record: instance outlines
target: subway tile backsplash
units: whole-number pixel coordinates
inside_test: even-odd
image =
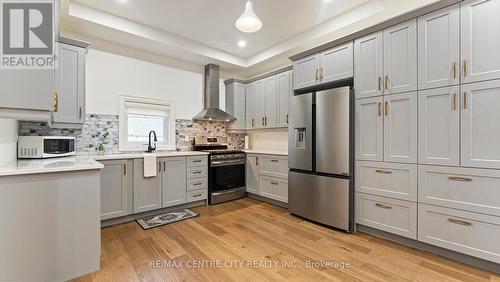
[[[50,128],[47,123],[33,122],[19,122],[19,135],[28,136],[32,135],[67,136],[74,136],[76,139],[76,152],[82,154],[92,154],[97,153],[97,146],[99,139],[107,129],[110,133],[105,146],[105,153],[119,153],[118,144],[119,132],[118,115],[87,114],[86,121],[82,129],[60,129]],[[194,149],[194,137],[202,136],[219,137],[228,137],[229,145],[230,149],[242,149],[244,146],[244,134],[234,134],[226,133],[226,126],[225,122],[217,122],[211,121],[195,122],[191,120],[178,119],[176,122],[176,143],[178,151],[190,151]],[[185,141],[187,136],[190,141]]]

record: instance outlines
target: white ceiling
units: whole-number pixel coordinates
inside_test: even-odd
[[[168,57],[168,65],[174,61],[200,65],[211,63],[218,63],[224,72],[240,77],[245,78],[289,64],[288,56],[327,42],[431,3],[438,0],[414,0],[410,1],[392,0],[253,0],[255,12],[263,22],[262,30],[252,34],[246,34],[238,31],[234,26],[234,22],[243,11],[246,0],[61,0],[61,27],[63,35],[75,36],[92,42],[94,47],[111,51],[113,45],[122,52],[136,56],[146,53],[152,54],[155,58]],[[248,42],[246,48],[241,48],[236,44],[240,40]]]

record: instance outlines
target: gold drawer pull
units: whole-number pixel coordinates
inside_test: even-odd
[[[381,102],[378,102],[378,116],[381,116]]]
[[[453,95],[452,109],[455,110],[457,109],[457,102],[456,104],[457,100],[457,95],[455,92]]]
[[[467,75],[467,59],[464,59],[463,62],[463,67],[464,75],[462,76],[466,77]]]
[[[457,77],[457,73],[456,69],[457,63],[455,62],[453,62],[453,68],[452,66],[453,70],[453,78],[456,79]]]
[[[382,89],[381,90],[381,85],[382,77],[379,76],[378,79],[378,90],[381,91]]]
[[[470,182],[474,179],[462,177],[451,176],[447,178],[450,180],[456,181],[469,182]]]
[[[387,209],[392,209],[392,206],[379,203],[374,204],[376,205],[376,207]]]
[[[472,223],[467,221],[460,220],[452,218],[448,218],[448,221],[452,223],[466,226],[472,226]]]
[[[385,75],[384,84],[386,91],[388,88],[389,82],[388,79],[389,81],[389,76],[387,75]]]
[[[386,174],[392,174],[392,171],[387,170],[383,170],[377,169],[376,171],[377,173]]]
[[[385,115],[388,116],[389,112],[389,108],[388,101],[385,101]]]

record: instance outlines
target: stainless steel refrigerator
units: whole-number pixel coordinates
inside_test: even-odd
[[[353,123],[354,117],[353,100],[353,92],[350,86],[296,95],[290,98],[289,135],[289,212],[314,221],[350,232],[353,231],[353,140]]]

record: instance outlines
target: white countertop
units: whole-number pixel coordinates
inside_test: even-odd
[[[31,174],[77,171],[87,170],[102,169],[103,165],[92,158],[84,157],[66,157],[62,158],[29,160],[18,160],[4,166],[0,166],[0,176],[24,175]]]
[[[262,154],[273,155],[288,156],[288,151],[272,150],[244,150],[245,153],[252,154]]]
[[[143,158],[146,153],[140,152],[136,153],[125,153],[109,154],[97,155],[93,154],[85,155],[79,155],[82,157],[87,157],[98,161],[101,160],[111,160],[134,159],[138,159]],[[190,156],[194,156],[209,155],[205,152],[193,151],[178,152],[180,151],[159,151],[154,153],[158,158],[165,157],[175,157]]]

